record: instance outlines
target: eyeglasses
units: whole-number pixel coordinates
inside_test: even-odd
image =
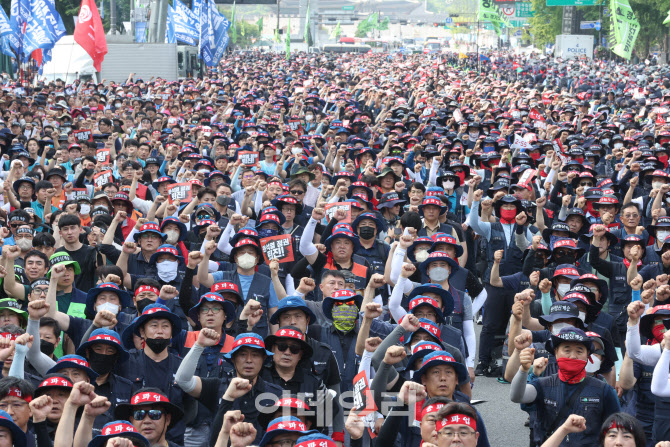
[[[298,345],[290,344],[282,342],[280,342],[275,345],[279,352],[284,352],[288,349],[293,354],[298,354],[302,351],[302,347]]]
[[[305,194],[305,191],[299,190],[290,190],[290,193],[293,195],[301,195]]]
[[[244,174],[243,179],[252,179],[256,176],[254,175],[245,175]]]
[[[154,410],[135,410],[133,413],[133,418],[138,421],[142,420],[148,415],[150,419],[155,421],[160,420],[164,413],[163,410],[152,409]]]
[[[476,431],[471,430],[464,429],[456,431],[447,430],[438,432],[438,436],[440,436],[446,438],[453,438],[457,435],[462,439],[466,439],[472,436],[474,436],[475,432]]]
[[[418,318],[423,318],[431,320],[436,318],[436,314],[435,312],[431,312],[428,311],[424,312],[414,312],[414,315]]]
[[[220,313],[220,312],[224,310],[222,308],[217,306],[218,307],[201,307],[200,309],[200,313],[207,314],[211,312],[212,314],[216,315]]]
[[[37,287],[32,289],[32,292],[39,295],[46,295],[48,292],[48,288],[46,287]]]
[[[638,214],[626,214],[622,217],[632,219],[638,218],[641,216]]]

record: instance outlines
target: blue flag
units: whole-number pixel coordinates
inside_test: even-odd
[[[203,0],[192,0],[192,12],[196,18],[201,18]],[[200,21],[198,20],[196,24],[197,29],[199,32]],[[175,4],[175,9],[177,9],[177,7]]]
[[[174,8],[168,5],[167,23],[166,30],[165,43],[176,43],[175,31],[174,16]]]
[[[188,8],[179,0],[174,0],[174,12],[173,19],[175,36],[177,40],[193,46],[197,45],[199,38],[199,22],[198,17],[195,12]],[[197,10],[201,10],[200,5]]]
[[[213,50],[214,38],[210,10],[210,5],[208,0],[204,0],[201,5],[201,12],[199,16],[199,54],[207,66],[211,66],[213,63]]]
[[[3,8],[0,8],[0,52],[11,57],[16,57],[13,48],[18,46],[18,36],[13,29],[7,16]]]
[[[214,40],[214,44],[213,46],[214,50],[212,55],[213,61],[211,65],[216,65],[222,57],[228,44],[229,38],[228,33],[231,23],[224,15],[220,13],[216,7],[211,8],[211,17],[212,15],[211,25],[213,28]]]
[[[51,4],[48,0],[30,0],[30,16],[26,25],[22,52],[25,59],[28,59],[33,51],[40,49],[44,50],[43,53],[52,48],[59,39],[65,35],[65,29],[60,27],[62,20],[59,24],[59,15],[55,9],[55,4]]]

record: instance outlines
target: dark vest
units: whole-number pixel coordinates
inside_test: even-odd
[[[339,367],[341,379],[341,384],[340,388],[342,393],[353,390],[353,379],[358,371],[358,362],[356,358],[355,348],[357,335],[357,332],[353,330],[343,336],[330,325],[321,328],[320,341],[331,347],[331,349],[337,361]]]
[[[253,327],[253,332],[265,337],[269,334],[268,321],[267,316],[269,316],[268,306],[270,296],[271,278],[256,272],[252,281],[247,295],[244,299],[245,303],[251,298],[259,302],[263,311],[263,316],[257,324]],[[236,283],[240,291],[242,291],[241,285],[237,271],[223,271],[223,281],[232,281]],[[238,317],[242,310],[242,306],[239,306],[238,313]]]
[[[601,425],[605,417],[603,405],[608,385],[602,381],[588,376],[583,380],[587,381],[586,386],[581,390],[580,394],[567,414],[575,414],[585,417],[587,421],[587,428],[584,432],[571,434],[562,442],[561,446],[581,447],[585,446],[596,445],[598,440]],[[557,374],[538,379],[535,385],[541,388],[540,392],[544,399],[538,406],[538,419],[534,431],[534,441],[540,446],[549,434],[548,432],[565,402],[566,398],[563,394],[564,387]],[[557,428],[561,425],[565,419],[558,422]],[[573,388],[579,385],[567,385]]]
[[[498,250],[504,250],[503,258],[499,268],[499,273],[500,277],[514,274],[522,269],[523,252],[517,247],[514,234],[516,230],[516,223],[512,227],[512,231],[509,244],[507,244],[502,224],[498,222],[491,223],[491,235],[486,248],[487,263],[488,263],[484,277],[484,283],[490,283],[491,268],[494,263],[494,253]]]

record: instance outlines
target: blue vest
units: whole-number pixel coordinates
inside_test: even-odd
[[[490,224],[491,231],[491,235],[486,248],[487,262],[487,268],[484,277],[484,283],[490,283],[491,268],[494,263],[494,253],[498,250],[504,250],[503,258],[499,268],[499,274],[501,277],[510,275],[520,271],[522,267],[523,253],[516,245],[514,234],[516,230],[516,224],[512,225],[511,235],[509,244],[507,244],[502,224],[498,222]]]
[[[646,247],[645,252],[644,261],[643,261],[645,265],[652,265],[661,264],[662,260],[657,251],[655,250],[656,244]]]
[[[581,391],[567,415],[576,414],[585,417],[587,422],[585,432],[570,434],[560,445],[564,447],[580,447],[597,445],[601,424],[607,416],[604,412],[603,404],[605,400],[605,396],[608,385],[602,381],[588,376],[583,380],[587,381],[586,386]],[[551,434],[548,432],[566,401],[566,397],[563,393],[566,387],[575,388],[580,385],[567,385],[561,382],[557,374],[538,379],[534,385],[541,388],[537,393],[543,397],[543,401],[537,403],[538,415],[537,421],[533,431],[534,440],[538,446]],[[559,427],[564,422],[563,418],[555,427]]]
[[[111,406],[105,413],[95,418],[93,429],[94,436],[100,433],[105,424],[118,419],[114,417],[114,411],[117,405],[120,404],[129,403],[132,395],[132,382],[125,378],[112,373],[110,374],[108,379],[111,389],[111,394],[110,398]],[[98,388],[97,382],[92,383]]]
[[[651,393],[651,383],[654,366],[643,365],[636,362],[635,368],[640,370],[640,377],[637,379],[635,387],[636,394],[635,407],[635,416],[642,424],[645,428],[645,432],[648,436],[648,441],[652,441],[656,417],[662,423],[668,424],[667,416],[664,418],[662,414],[656,414],[655,408],[656,402],[660,399]]]
[[[342,393],[353,390],[353,380],[358,371],[358,363],[355,351],[356,340],[358,332],[353,330],[342,336],[332,325],[326,325],[321,328],[321,334],[320,341],[330,347],[337,361],[339,367],[341,379],[340,388]]]
[[[249,299],[253,299],[259,302],[263,311],[263,316],[257,324],[253,327],[253,331],[265,338],[269,333],[268,322],[269,314],[268,307],[270,295],[271,278],[256,272],[250,286],[247,294],[244,299],[245,304]],[[237,271],[223,271],[223,281],[231,281],[236,283],[240,291],[242,291],[241,285]],[[237,317],[239,317],[243,307],[239,305]]]

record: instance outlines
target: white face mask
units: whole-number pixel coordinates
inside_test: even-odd
[[[80,214],[86,215],[90,213],[90,205],[86,204],[82,204],[81,207]]]
[[[298,147],[292,147],[291,151],[293,155],[297,155],[302,153],[302,148]]]
[[[455,181],[451,180],[449,180],[444,182],[444,188],[448,190],[453,190],[455,186]]]
[[[558,335],[562,329],[567,327],[571,327],[571,325],[567,323],[556,323],[552,325],[552,329],[551,330],[552,335]]]
[[[583,322],[585,322],[586,314],[585,312],[581,312],[580,310],[579,315],[579,319]]]
[[[614,148],[621,148],[623,147],[623,143],[615,143],[614,146]]]
[[[590,357],[590,361],[587,361],[586,367],[585,369],[587,373],[596,373],[600,368],[601,364],[601,360],[597,356],[592,354]],[[593,363],[590,362],[592,361]]]
[[[175,279],[177,275],[178,265],[178,261],[164,261],[157,264],[157,270],[159,278],[163,281],[167,282],[171,281]]]
[[[655,189],[660,189],[664,183],[660,181],[655,181],[653,182],[652,183],[652,188]]]
[[[253,254],[246,253],[237,257],[237,265],[243,269],[249,269],[253,268],[256,264],[256,258]]]
[[[670,231],[657,231],[656,234],[657,239],[663,243],[670,234]]]
[[[22,251],[27,251],[31,249],[32,247],[32,240],[30,239],[23,238],[16,240],[16,244],[21,250]]]
[[[557,291],[560,296],[561,297],[562,297],[566,294],[567,294],[570,289],[570,284],[559,284],[557,288]]]
[[[421,263],[424,262],[429,256],[429,254],[427,250],[420,250],[415,252],[415,259],[418,260],[416,261]]]
[[[450,275],[450,271],[443,267],[435,267],[431,269],[428,275],[432,282],[436,282],[439,283],[444,281],[448,279]]]
[[[305,117],[306,121],[310,121],[313,120],[313,115],[305,115]]]
[[[177,230],[167,230],[163,232],[167,235],[165,243],[171,245],[175,245],[178,241],[180,234],[181,233]]]
[[[111,312],[115,315],[117,315],[119,311],[119,305],[108,302],[104,303],[96,306],[96,312],[100,312],[104,310]]]

